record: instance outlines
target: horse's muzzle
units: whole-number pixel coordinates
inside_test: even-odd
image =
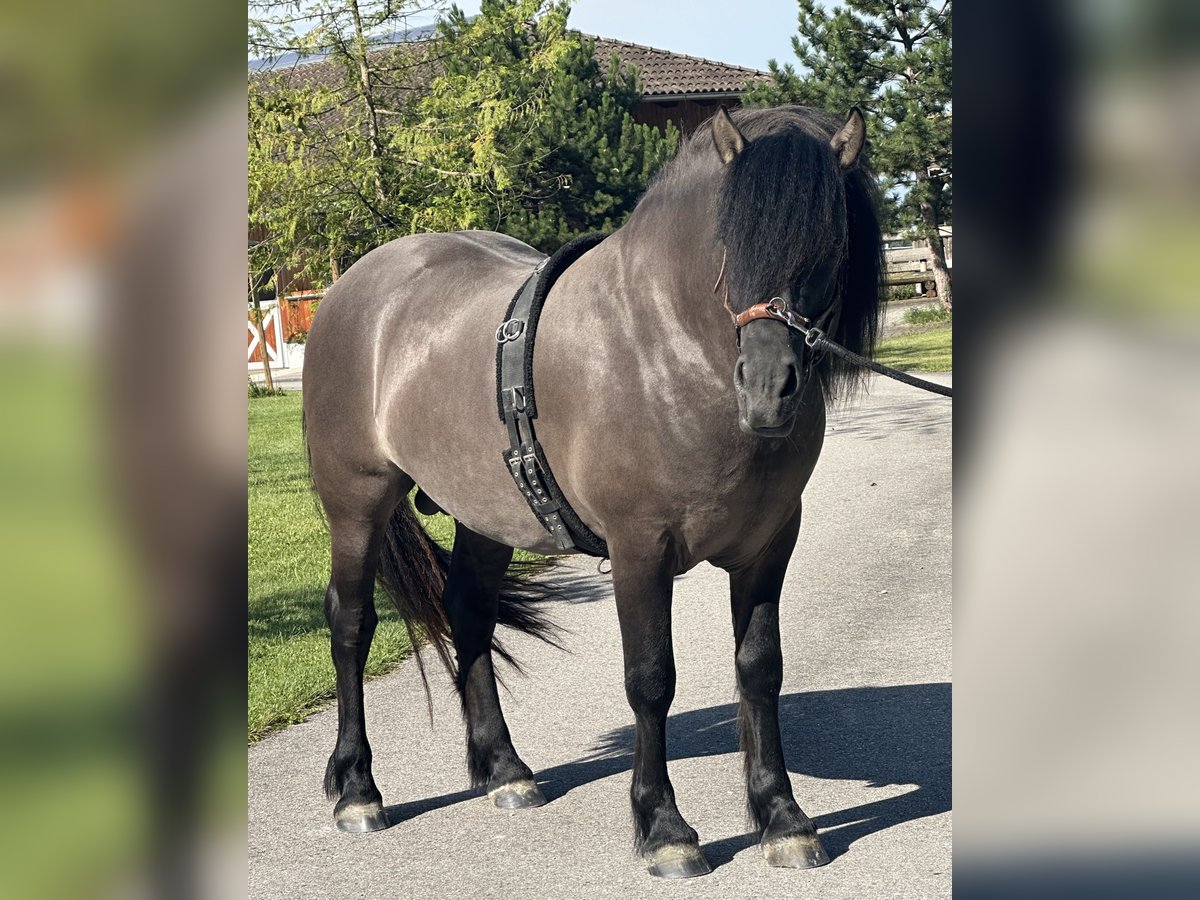
[[[739,426],[743,432],[763,437],[784,437],[791,433],[800,403],[804,377],[799,360],[790,348],[783,352],[765,352],[771,348],[759,348],[757,352],[743,352],[735,367],[734,380],[739,409]]]

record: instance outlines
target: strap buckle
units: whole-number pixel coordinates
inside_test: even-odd
[[[523,387],[515,386],[508,389],[507,394],[507,407],[517,413],[524,413],[526,410],[526,402]]]

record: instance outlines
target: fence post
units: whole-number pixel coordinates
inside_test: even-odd
[[[254,287],[253,275],[248,273],[248,280],[250,297],[254,310],[255,325],[260,345],[260,350],[262,355],[265,384],[268,391],[274,391],[273,379],[270,365],[269,352],[263,321],[262,309],[258,294]]]

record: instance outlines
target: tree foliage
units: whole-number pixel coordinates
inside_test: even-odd
[[[883,179],[890,206],[891,223],[936,240],[938,224],[950,224],[953,171],[951,129],[952,95],[951,41],[952,13],[950,0],[923,3],[916,0],[848,0],[829,10],[816,0],[799,0],[798,33],[791,41],[802,71],[789,64],[768,63],[774,82],[754,87],[746,98],[753,103],[797,102],[843,113],[856,104],[866,112],[873,163]]]
[[[296,65],[250,76],[248,91],[251,264],[257,270],[287,267],[322,282],[340,265],[393,238],[414,231],[494,227],[523,197],[527,162],[518,136],[533,130],[564,55],[577,40],[566,33],[567,3],[550,0],[514,0],[498,5],[466,24],[454,49],[437,42],[403,40],[409,17],[443,5],[416,0],[318,0],[308,3],[256,0],[251,7],[249,49],[264,58],[324,57],[329,64],[322,67]],[[471,78],[443,63],[442,52],[470,53],[513,34],[527,35],[528,51],[521,60],[490,60]]]

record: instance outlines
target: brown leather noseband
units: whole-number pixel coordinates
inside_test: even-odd
[[[723,301],[724,307],[731,317],[737,332],[739,346],[741,329],[756,319],[773,319],[782,322],[789,327],[804,334],[810,349],[823,334],[806,317],[794,312],[782,297],[773,297],[766,301],[754,304],[739,313],[732,308],[729,299],[728,282],[726,280]],[[726,255],[723,251],[721,268],[713,288],[714,294],[719,290],[725,274]]]

